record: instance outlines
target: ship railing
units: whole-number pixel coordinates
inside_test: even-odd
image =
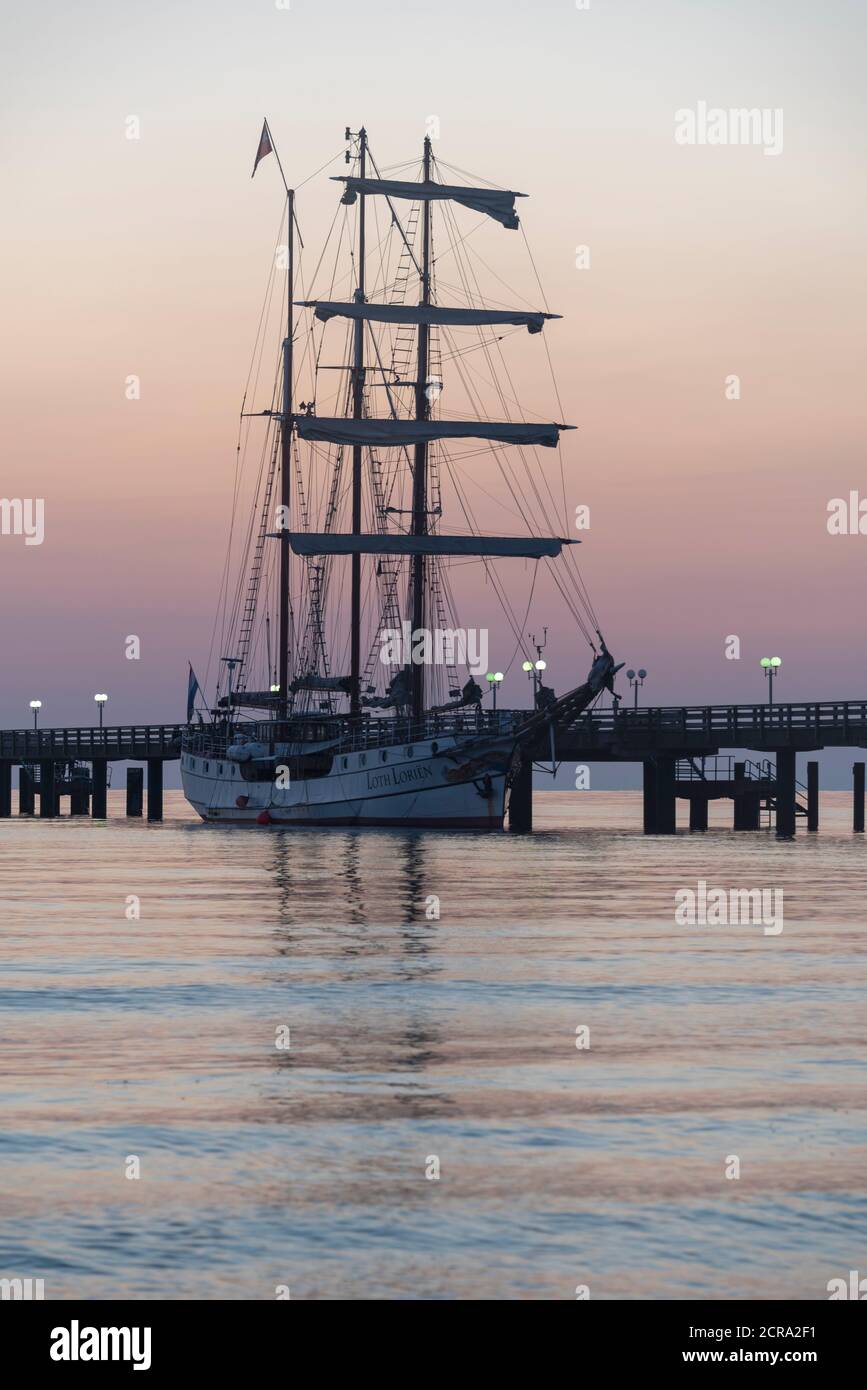
[[[509,736],[531,716],[529,710],[465,711],[432,713],[419,721],[390,718],[364,718],[358,721],[343,717],[304,718],[286,722],[275,720],[230,725],[225,723],[188,727],[183,743],[185,752],[201,756],[225,757],[230,746],[241,739],[266,746],[282,743],[297,743],[301,752],[306,744],[313,746],[332,742],[343,751],[361,751],[399,745],[407,746],[454,736]]]
[[[458,736],[464,737],[476,735],[501,736],[509,735],[530,716],[530,712],[505,710],[487,711],[466,709],[461,711],[432,713],[419,721],[396,719],[377,719],[366,721],[347,730],[348,746],[352,751],[402,744],[408,747],[420,742],[434,741],[440,738]]]

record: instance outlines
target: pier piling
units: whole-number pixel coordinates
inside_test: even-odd
[[[126,778],[126,817],[141,817],[143,813],[144,777],[144,770],[140,767],[128,767]]]
[[[746,823],[747,819],[746,765],[744,761],[734,762],[733,771],[734,780],[733,811],[733,827],[735,831],[742,831],[753,828]]]
[[[807,831],[817,831],[819,822],[819,765],[817,761],[813,760],[807,762]]]
[[[733,800],[734,804],[733,827],[735,831],[754,831],[760,829],[761,798],[748,777],[745,762],[735,762],[733,768],[735,786]]]
[[[645,758],[645,783],[643,783],[643,791],[645,791],[645,835],[656,835],[656,758]]]
[[[32,815],[34,811],[35,798],[33,773],[30,768],[22,765],[19,769],[19,815]]]
[[[147,764],[148,771],[147,784],[147,821],[161,821],[163,817],[163,760],[158,758],[149,758]]]
[[[94,819],[107,819],[107,760],[103,758],[92,762],[92,815]]]
[[[690,798],[689,825],[690,831],[706,831],[708,827],[708,810],[709,802],[708,797],[694,795]]]
[[[659,756],[656,760],[656,834],[674,834],[676,829],[676,759],[670,756]]]
[[[796,752],[792,749],[778,749],[776,759],[776,832],[778,837],[789,838],[795,836],[796,820]]]
[[[70,814],[88,816],[90,808],[90,792],[88,780],[86,775],[73,778],[70,785]]]
[[[12,762],[2,761],[0,765],[0,817],[10,817],[12,808]]]
[[[56,766],[53,760],[40,761],[39,788],[40,798],[40,817],[46,817],[51,818],[57,816]]]
[[[853,793],[853,832],[858,833],[864,833],[865,827],[865,764],[862,760],[853,764],[853,776],[854,780]]]
[[[646,757],[643,761],[643,828],[645,834],[651,834],[656,832],[657,818],[656,791],[656,765],[654,759]]]

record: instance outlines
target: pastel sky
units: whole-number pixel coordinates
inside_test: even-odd
[[[229,510],[238,410],[282,202],[275,168],[249,176],[263,115],[267,113],[290,181],[300,183],[343,147],[343,126],[365,124],[382,165],[413,157],[432,113],[440,119],[437,156],[532,196],[519,208],[550,305],[566,317],[546,330],[568,419],[579,427],[565,445],[569,500],[592,508],[581,564],[612,648],[629,663],[650,668],[647,696],[659,704],[764,699],[759,656],[782,656],[781,698],[867,697],[867,658],[860,624],[867,537],[827,535],[828,499],[867,489],[864,442],[865,8],[854,0],[593,1],[582,11],[571,1],[455,0],[293,0],[288,10],[268,0],[153,0],[145,6],[91,1],[85,6],[16,6],[5,13],[1,92],[4,208],[1,495],[46,500],[45,544],[0,535],[0,721],[23,726],[32,696],[43,698],[45,725],[92,722],[94,691],[109,691],[112,723],[179,718],[188,659],[202,665],[210,641]],[[675,143],[675,111],[698,104],[783,109],[783,151]],[[535,619],[549,624],[551,682],[560,690],[584,677],[588,654],[553,594]],[[305,242],[315,247],[339,196],[323,174],[298,195]],[[491,225],[491,257],[526,278],[520,237]],[[515,645],[491,610],[492,650]],[[510,674],[503,703],[525,694],[520,672]],[[549,388],[531,364],[524,399]],[[141,636],[142,660],[124,659],[126,635]],[[725,660],[727,635],[741,637],[741,661]],[[141,377],[141,400],[125,399],[128,375]],[[740,377],[740,400],[726,399],[726,377]],[[576,269],[576,246],[590,247],[590,268]],[[140,118],[141,139],[126,139],[128,116]]]

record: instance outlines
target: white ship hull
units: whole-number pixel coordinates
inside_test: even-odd
[[[353,826],[501,830],[504,822],[507,777],[502,754],[488,758],[473,749],[463,752],[459,741],[451,737],[445,739],[336,754],[326,775],[294,779],[288,787],[279,785],[280,779],[250,780],[249,768],[222,755],[184,751],[181,761],[182,784],[187,799],[205,822],[230,825]]]

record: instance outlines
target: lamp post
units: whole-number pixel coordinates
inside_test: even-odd
[[[538,695],[541,684],[541,676],[547,667],[546,661],[540,657],[534,662],[526,659],[522,664],[522,668],[532,680],[533,684],[533,699],[535,708],[538,702]]]
[[[774,677],[779,674],[779,669],[781,666],[781,658],[777,657],[762,657],[760,664],[764,671],[764,674],[769,683],[769,695],[768,702],[770,708],[773,704]]]
[[[99,727],[101,731],[103,727],[103,714],[105,702],[107,701],[108,697],[106,693],[95,693],[94,699],[98,706],[99,716]]]
[[[500,672],[492,673],[488,672],[486,678],[491,685],[493,708],[493,712],[496,713],[497,703],[497,691],[499,683],[504,679],[504,673]]]
[[[33,712],[34,728],[34,732],[38,732],[38,713],[42,706],[41,700],[35,699],[29,702],[30,707]]]
[[[546,671],[547,663],[541,658],[534,663],[534,685],[535,701],[537,704],[542,684],[542,672]]]
[[[541,674],[546,668],[547,664],[542,657],[542,652],[547,644],[547,627],[543,627],[543,639],[541,643],[537,641],[535,634],[529,634],[531,644],[535,647],[537,660],[533,661],[528,659],[522,663],[522,669],[533,679],[534,702],[534,709],[538,702],[538,693],[541,682]]]
[[[631,669],[627,670],[626,674],[630,684],[630,687],[634,689],[634,709],[637,710],[638,706],[638,688],[643,685],[648,672],[643,667],[637,670]]]

